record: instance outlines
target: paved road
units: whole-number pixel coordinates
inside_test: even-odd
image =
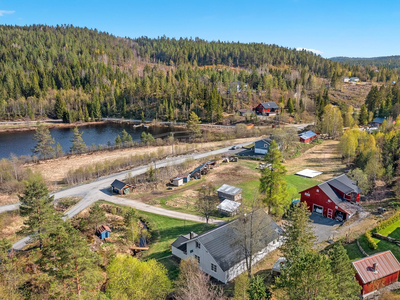
[[[64,214],[66,218],[72,218],[80,212],[94,203],[99,200],[106,200],[117,204],[130,206],[144,211],[176,218],[200,222],[206,222],[203,218],[189,214],[169,210],[145,204],[139,201],[120,198],[110,194],[110,185],[114,179],[124,180],[129,172],[133,177],[144,173],[148,170],[148,166],[146,165],[129,170],[110,175],[99,179],[89,183],[80,185],[54,193],[53,193],[55,200],[65,197],[72,196],[80,196],[84,198],[68,211]],[[168,165],[175,165],[183,163],[187,158],[198,159],[205,158],[209,156],[221,154],[227,152],[231,146],[199,154],[180,156],[162,160],[156,162],[157,168],[164,167]],[[12,245],[14,249],[19,250],[25,247],[29,242],[29,237],[26,237]],[[13,206],[8,204],[6,209],[10,210],[17,209],[19,205],[14,203]],[[221,221],[217,220],[210,220],[210,223],[217,224],[221,224]],[[253,143],[248,141],[247,143],[237,144],[240,147]]]

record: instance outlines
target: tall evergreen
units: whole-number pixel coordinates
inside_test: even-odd
[[[82,153],[86,151],[87,147],[82,138],[82,136],[83,132],[79,132],[79,131],[78,127],[74,127],[73,132],[73,136],[71,142],[72,142],[72,146],[70,148],[70,152],[73,154],[77,154]]]
[[[368,124],[368,118],[369,120],[368,112],[366,108],[366,106],[364,103],[361,107],[359,117],[359,123],[360,125],[364,125]]]
[[[64,100],[61,97],[60,93],[57,93],[56,96],[56,101],[54,109],[56,117],[59,119],[62,119],[64,115],[64,113],[67,109],[66,108],[66,104]]]
[[[55,142],[54,138],[52,138],[49,130],[43,123],[38,123],[33,139],[37,142],[36,146],[31,150],[35,154],[40,158],[44,158],[45,159],[54,156],[55,152],[54,146],[53,146]]]

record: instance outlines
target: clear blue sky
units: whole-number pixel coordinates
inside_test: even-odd
[[[45,24],[49,25],[66,24],[83,27],[94,28],[119,36],[136,37],[141,36],[156,37],[164,35],[171,37],[198,37],[209,40],[252,42],[261,42],[293,48],[301,47],[320,51],[323,57],[343,56],[362,57],[400,55],[400,0],[345,0],[318,0],[266,0],[252,1],[200,0],[158,1],[141,0],[97,1],[85,0],[81,1],[71,0],[66,1],[48,0],[35,1],[29,0],[0,0],[0,24],[17,25]]]

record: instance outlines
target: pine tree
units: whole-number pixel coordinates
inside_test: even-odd
[[[192,111],[190,114],[189,119],[187,122],[187,129],[192,132],[196,135],[198,135],[201,133],[199,124],[201,123],[199,118],[196,114],[196,113]]]
[[[133,139],[132,139],[131,135],[128,134],[125,129],[122,132],[121,137],[122,135],[122,142],[123,144],[128,143],[132,143]]]
[[[82,138],[82,136],[83,132],[79,132],[79,131],[78,127],[74,127],[73,132],[73,136],[71,142],[72,142],[72,146],[70,147],[70,151],[72,154],[76,154],[83,153],[85,150],[86,152],[87,147]]]
[[[103,210],[99,205],[100,204],[96,203],[90,208],[89,213],[88,224],[89,226],[93,226],[94,231],[96,232],[99,226],[100,225],[107,220],[106,216]]]
[[[120,135],[116,135],[118,136],[115,138],[115,145],[119,147],[122,143],[122,141]]]
[[[249,295],[249,300],[269,300],[272,298],[272,294],[268,287],[267,288],[264,282],[264,278],[261,276],[256,276],[251,279],[250,284],[248,291]]]
[[[285,178],[286,170],[281,161],[282,159],[282,155],[278,147],[278,144],[273,140],[270,145],[268,152],[265,156],[264,160],[268,167],[262,169],[261,173],[259,190],[263,195],[263,202],[268,208],[269,213],[273,212],[276,216],[282,216],[289,204],[287,198],[287,186]]]
[[[49,195],[46,185],[40,176],[31,178],[31,180],[27,182],[25,191],[23,195],[19,197],[20,203],[20,215],[24,217],[29,217],[24,221],[24,225],[21,230],[22,233],[32,233],[31,241],[39,240],[40,249],[42,249],[44,244],[44,239],[48,236],[51,231],[51,229],[58,217],[52,203],[54,197]]]
[[[360,125],[364,125],[368,124],[368,119],[369,117],[368,112],[364,103],[361,107],[359,117],[359,123]]]
[[[98,121],[101,121],[102,117],[101,108],[100,102],[98,97],[95,97],[92,105],[93,105],[92,109],[93,115],[93,122],[94,120]]]
[[[56,145],[55,152],[57,157],[61,157],[63,153],[63,151],[62,147],[58,141]]]
[[[331,270],[337,291],[340,299],[359,299],[357,295],[358,295],[360,291],[360,287],[359,282],[355,280],[354,276],[355,272],[352,266],[351,261],[348,256],[346,251],[341,242],[335,243],[328,253],[330,260]]]
[[[54,107],[54,111],[56,116],[58,119],[62,119],[64,115],[64,113],[67,109],[65,101],[62,99],[60,93],[57,93],[56,96],[56,102]]]
[[[37,141],[35,148],[31,151],[39,157],[43,157],[45,159],[54,156],[55,153],[54,146],[55,141],[51,136],[49,129],[42,123],[38,123],[33,139]]]
[[[141,115],[141,119],[142,123],[145,123],[145,118],[144,111],[142,111]]]
[[[288,101],[287,102],[287,109],[289,114],[293,114],[294,110],[294,106],[291,98],[289,97]]]

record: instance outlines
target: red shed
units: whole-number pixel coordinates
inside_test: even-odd
[[[268,115],[266,116],[278,114],[281,112],[281,108],[274,102],[265,102],[261,103],[256,107],[253,109],[257,114],[266,115]]]
[[[317,138],[317,134],[312,131],[309,131],[299,134],[300,142],[307,143],[309,143]]]
[[[306,202],[309,209],[312,212],[318,213],[326,217],[333,219],[338,217],[346,220],[349,218],[358,210],[356,205],[350,202],[358,202],[360,190],[350,178],[349,178],[344,174],[330,180],[300,192],[301,196],[301,202]]]
[[[400,269],[400,265],[398,261],[391,251],[391,250],[379,253],[354,261],[353,265],[357,272],[355,276],[362,288],[361,293],[364,296],[373,292],[374,291],[398,281],[398,277]]]

